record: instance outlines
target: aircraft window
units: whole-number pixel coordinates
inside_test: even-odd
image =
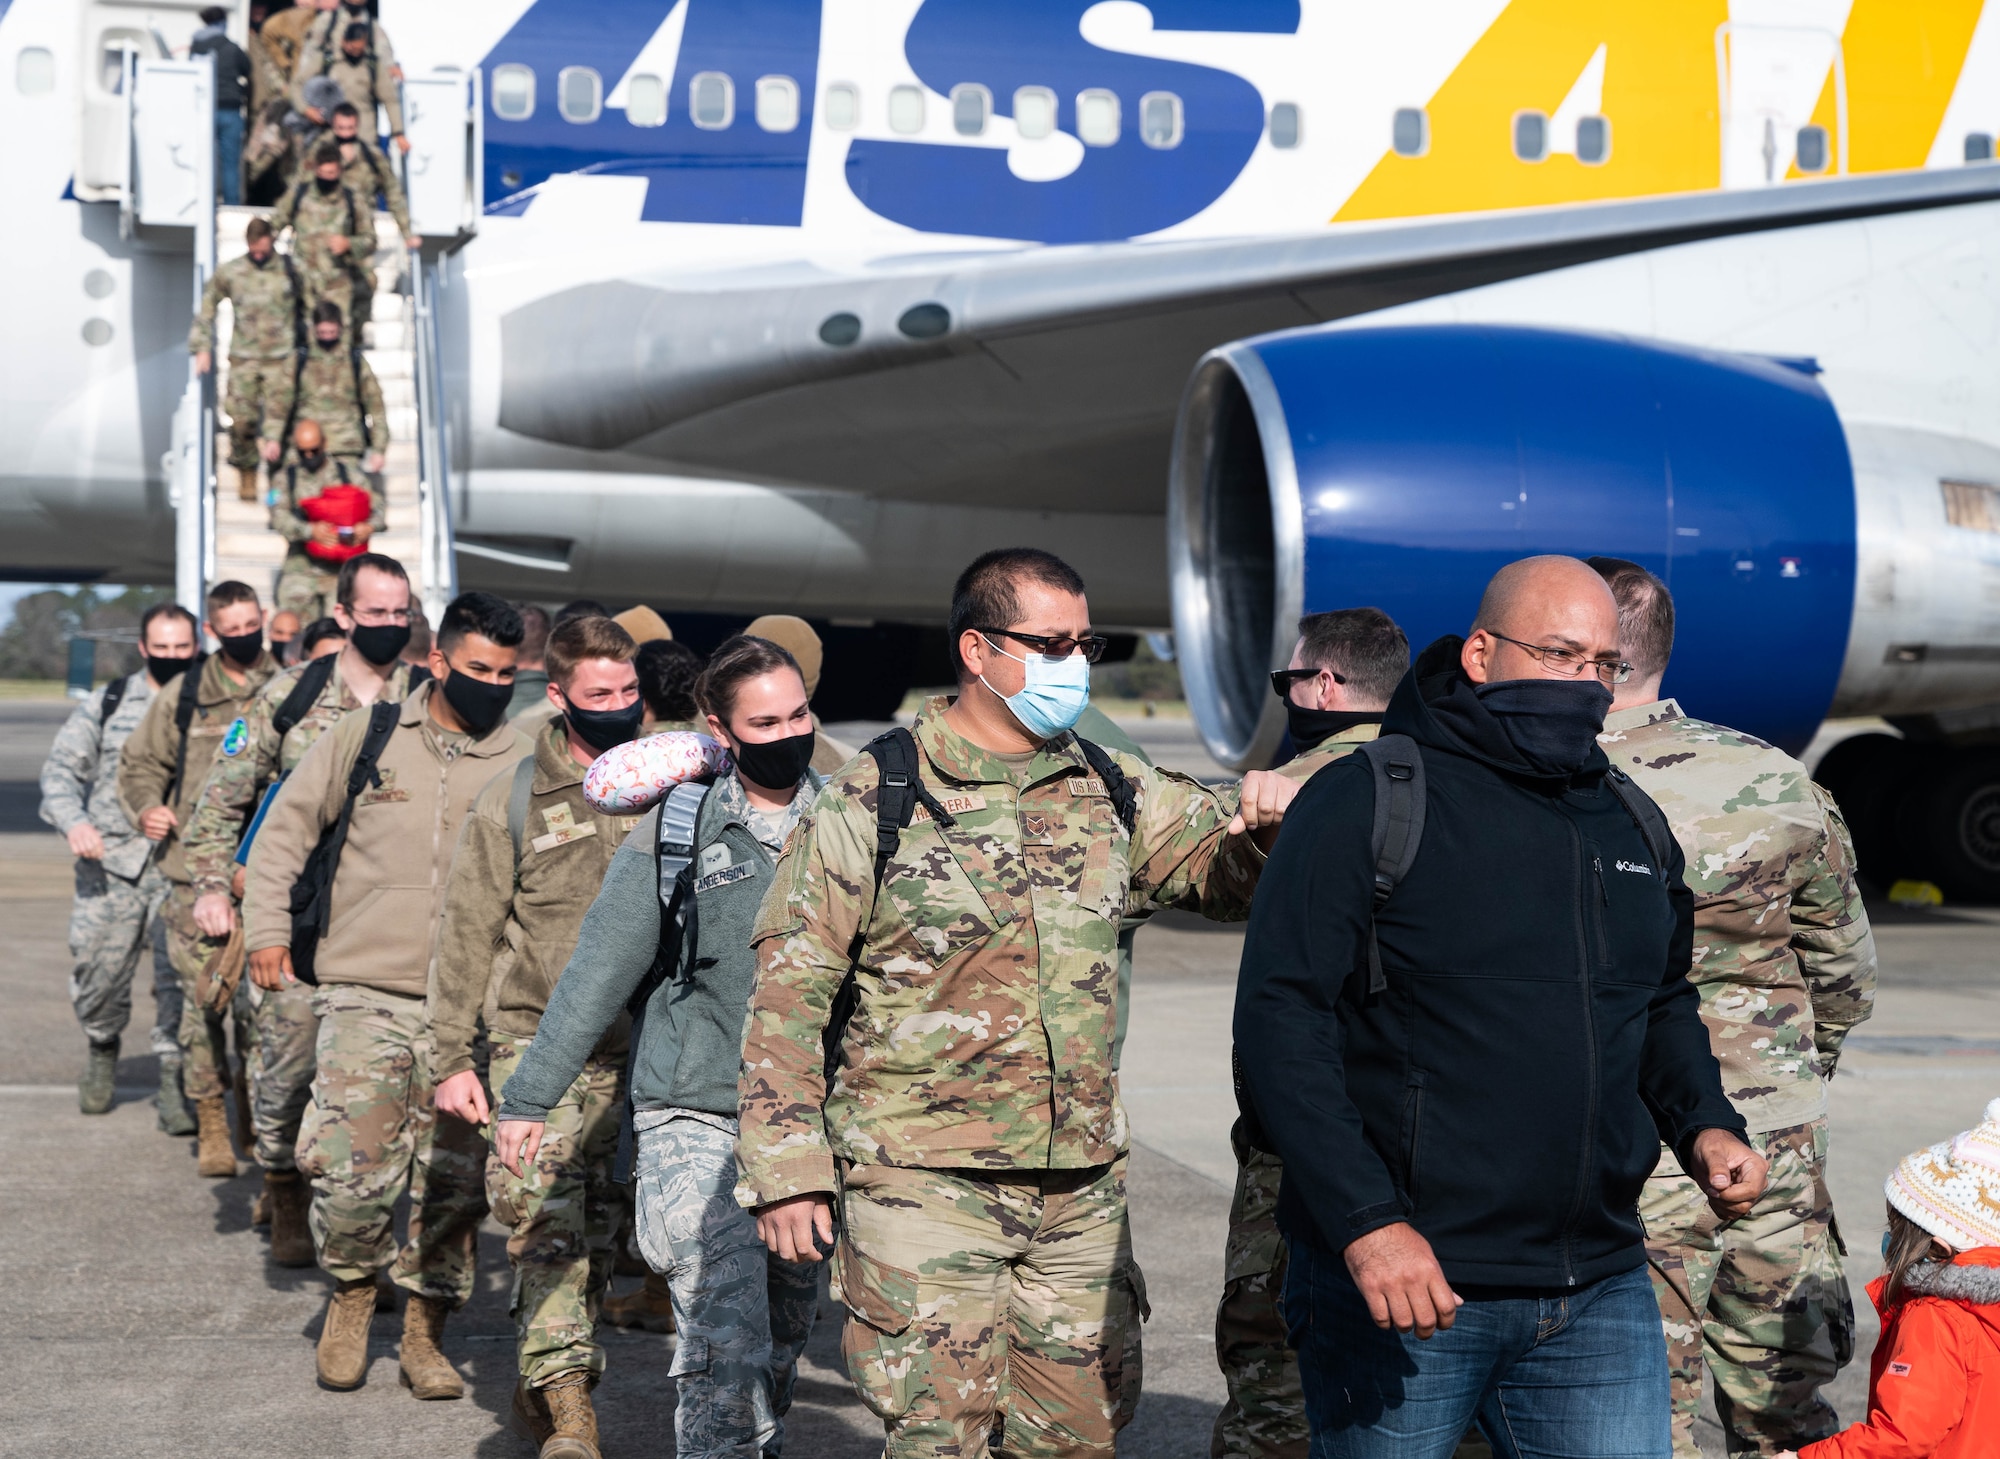
[[[1183,136],[1183,112],[1181,99],[1171,92],[1150,92],[1141,97],[1141,138],[1147,146],[1157,149],[1170,149],[1178,146]]]
[[[926,302],[912,306],[898,318],[898,329],[912,339],[927,339],[939,337],[949,331],[951,320],[949,312],[943,305],[933,302]]]
[[[665,82],[658,75],[647,73],[636,73],[626,79],[627,99],[625,108],[627,121],[633,126],[653,127],[664,125],[667,113],[667,90]]]
[[[573,123],[583,124],[594,122],[601,114],[602,82],[598,71],[588,67],[566,67],[559,72],[558,81],[559,110],[565,119]]]
[[[856,315],[846,312],[838,312],[824,320],[818,331],[819,338],[830,346],[844,348],[852,345],[859,339],[862,329],[861,321]]]
[[[924,92],[917,86],[899,85],[891,88],[889,95],[888,118],[891,130],[900,134],[908,135],[920,132],[924,124]]]
[[[1826,171],[1829,159],[1828,134],[1824,127],[1810,125],[1799,129],[1796,138],[1796,162],[1800,172],[1814,174]]]
[[[1516,113],[1513,120],[1513,151],[1518,159],[1527,162],[1540,162],[1548,156],[1548,120],[1546,114],[1538,111],[1522,111]]]
[[[770,75],[759,78],[756,87],[756,121],[763,131],[778,133],[789,132],[798,128],[800,112],[799,90],[796,82],[788,76]]]
[[[1090,89],[1079,93],[1077,100],[1077,135],[1086,145],[1109,146],[1116,144],[1120,134],[1120,103],[1116,93],[1102,89]]]
[[[1037,85],[1018,88],[1013,97],[1013,114],[1019,136],[1026,140],[1036,140],[1050,136],[1056,130],[1057,112],[1057,97],[1051,89]]]
[[[125,52],[130,51],[145,55],[147,47],[147,37],[138,29],[126,27],[107,29],[101,34],[99,79],[102,90],[111,95],[122,95]]]
[[[969,83],[956,86],[951,91],[953,125],[956,133],[963,136],[979,136],[985,132],[991,109],[991,92],[984,85]]]
[[[709,71],[695,74],[690,81],[690,117],[698,128],[710,130],[725,130],[732,125],[734,118],[734,91],[732,79],[725,73]]]
[[[1396,155],[1413,158],[1425,155],[1428,149],[1428,118],[1426,110],[1418,108],[1401,108],[1394,113],[1392,125],[1392,148]]]
[[[18,53],[16,70],[17,90],[24,95],[42,95],[53,91],[55,83],[55,70],[52,51],[41,47],[25,47]]]
[[[1950,525],[1990,533],[2000,533],[2000,488],[1984,484],[1946,479],[1940,481],[1947,521]]]
[[[859,122],[860,100],[858,87],[850,83],[834,83],[827,88],[821,114],[826,125],[832,130],[845,131],[856,129]]]
[[[1967,163],[1992,160],[1994,153],[1994,139],[1991,133],[1971,132],[1966,134],[1964,141],[1964,159]]]
[[[1580,162],[1589,165],[1600,165],[1609,159],[1611,142],[1611,127],[1607,118],[1597,115],[1579,117],[1576,125],[1575,154]]]
[[[509,64],[496,67],[492,77],[492,106],[496,115],[506,120],[526,120],[533,114],[535,102],[535,72],[525,65]]]
[[[1283,102],[1272,105],[1269,118],[1269,140],[1273,148],[1290,149],[1299,146],[1302,132],[1300,107],[1295,103]]]

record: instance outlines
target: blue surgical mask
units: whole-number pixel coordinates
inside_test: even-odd
[[[996,651],[1025,665],[1025,681],[1022,690],[1011,696],[999,696],[1023,728],[1038,738],[1048,740],[1072,728],[1089,704],[1089,662],[1081,652],[1056,660],[1037,653],[1023,659],[995,646]]]

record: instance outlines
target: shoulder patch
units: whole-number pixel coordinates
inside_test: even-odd
[[[1102,779],[1096,776],[1073,776],[1067,778],[1067,789],[1070,796],[1077,798],[1104,798],[1109,795]]]
[[[240,716],[233,720],[224,734],[220,749],[222,755],[232,757],[240,753],[248,741],[247,720]]]

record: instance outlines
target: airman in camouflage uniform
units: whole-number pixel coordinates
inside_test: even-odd
[[[337,454],[325,447],[307,452],[300,447],[323,434],[316,418],[306,416],[294,430],[294,445],[287,462],[272,471],[270,527],[289,543],[274,592],[275,611],[294,611],[305,624],[329,615],[336,596],[338,565],[315,558],[306,548],[318,525],[307,518],[302,506],[334,483],[352,484],[371,493],[371,510],[368,522],[354,531],[358,542],[363,544],[385,528],[386,501],[364,468],[366,460],[357,453]]]
[[[378,103],[387,113],[391,136],[402,138],[403,124],[398,86],[401,75],[387,31],[370,19],[367,5],[334,7],[315,16],[301,43],[298,63],[293,69],[294,92],[303,106],[305,81],[322,74],[338,82],[348,102],[359,111],[365,134],[376,135]],[[369,33],[364,44],[351,48],[346,39],[350,25],[362,24]]]
[[[312,286],[291,258],[274,252],[269,224],[254,218],[246,231],[251,251],[220,266],[208,281],[189,335],[189,353],[212,357],[215,348],[216,314],[223,298],[232,302],[233,319],[228,356],[228,385],[222,409],[230,421],[230,465],[253,480],[260,465],[260,440],[274,450],[282,442]]]
[[[342,161],[340,182],[372,208],[379,194],[406,240],[415,239],[404,190],[393,165],[371,139],[360,132],[352,106],[344,103],[333,112],[331,127],[316,135],[302,151],[303,159],[294,183],[309,182],[312,177],[312,157],[321,141],[331,142],[339,149]]]
[[[344,320],[351,322],[356,343],[368,317],[376,285],[373,258],[376,248],[372,200],[340,181],[341,161],[337,147],[328,141],[307,155],[312,176],[303,176],[286,192],[270,214],[270,225],[275,232],[293,229],[292,253],[303,270],[310,300],[330,300],[339,306]],[[345,248],[336,252],[335,239],[345,239]]]
[[[1671,646],[1671,607],[1665,588],[1626,563],[1593,560],[1620,600],[1622,645],[1639,682],[1622,687],[1599,740],[1608,756],[1659,804],[1686,856],[1685,879],[1695,898],[1694,981],[1728,1097],[1748,1123],[1749,1141],[1770,1163],[1767,1191],[1750,1213],[1725,1227],[1666,1149],[1639,1202],[1654,1286],[1662,1311],[1672,1377],[1674,1443],[1679,1459],[1695,1459],[1704,1348],[1730,1453],[1775,1454],[1832,1435],[1838,1420],[1818,1391],[1853,1354],[1853,1316],[1826,1179],[1826,1093],[1844,1036],[1871,1012],[1877,972],[1873,937],[1856,881],[1851,841],[1836,806],[1796,760],[1755,737],[1686,716],[1676,701],[1657,697],[1666,648],[1646,649],[1647,603],[1665,601],[1651,641]]]

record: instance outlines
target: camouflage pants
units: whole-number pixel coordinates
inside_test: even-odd
[[[130,1020],[133,980],[140,960],[150,942],[153,954],[153,990],[155,1018],[150,1047],[156,1055],[178,1057],[181,998],[178,978],[167,955],[164,928],[155,920],[168,887],[157,867],[150,864],[136,881],[109,872],[100,860],[78,859],[75,864],[75,897],[67,936],[72,963],[69,992],[78,1021],[90,1041],[103,1046],[119,1039]]]
[[[1310,1437],[1297,1361],[1281,1309],[1289,1253],[1275,1220],[1283,1167],[1278,1156],[1250,1147],[1240,1117],[1230,1133],[1238,1170],[1228,1218],[1223,1294],[1216,1311],[1216,1356],[1229,1394],[1211,1432],[1211,1459],[1306,1459]]]
[[[260,466],[259,441],[267,413],[277,414],[282,425],[282,414],[291,398],[297,364],[291,355],[275,361],[230,357],[228,371],[228,384],[222,408],[229,419],[230,465],[253,476]]]
[[[638,1244],[646,1260],[669,1284],[679,1341],[671,1372],[677,1383],[676,1454],[681,1459],[721,1459],[781,1452],[784,1415],[791,1405],[798,1361],[817,1313],[818,1265],[771,1258],[757,1234],[753,1217],[736,1203],[735,1133],[708,1117],[678,1110],[651,1110],[636,1114],[635,1196]]]
[[[259,1052],[250,1082],[252,1124],[257,1162],[267,1171],[285,1172],[297,1169],[295,1150],[315,1071],[319,1020],[313,1008],[314,988],[304,984],[293,984],[277,991],[252,989]]]
[[[290,611],[299,615],[301,628],[329,615],[336,595],[337,573],[329,571],[316,562],[301,548],[295,547],[287,553],[279,572],[274,593],[274,611]]]
[[[331,985],[316,992],[312,1007],[320,1019],[316,1072],[298,1143],[298,1167],[315,1185],[309,1222],[320,1266],[339,1280],[360,1280],[388,1267],[394,1282],[409,1292],[463,1306],[474,1285],[477,1228],[488,1210],[483,1182],[485,1140],[478,1128],[453,1118],[437,1119],[431,1070],[432,1047],[424,1000],[357,985]],[[394,1209],[406,1186],[410,1196],[407,1243],[398,1251],[393,1230]]]
[[[1010,1456],[1110,1456],[1141,1392],[1141,1322],[1148,1312],[1142,1276],[1132,1255],[1122,1159],[1093,1169],[993,1173],[854,1165],[843,1169],[842,1230],[833,1273],[849,1316],[842,1339],[849,1373],[862,1399],[887,1427],[886,1459],[941,1455],[984,1459],[996,1425],[1003,1428],[999,1451]]]
[[[620,1097],[622,1061],[592,1059],[548,1115],[534,1165],[516,1178],[489,1153],[485,1170],[488,1198],[495,1219],[510,1229],[507,1252],[515,1273],[511,1309],[516,1322],[520,1374],[537,1388],[572,1370],[602,1374],[606,1355],[594,1338],[598,1307],[610,1275],[619,1202],[611,1176],[623,1106]],[[532,1041],[493,1032],[489,1086],[503,1089]]]
[[[200,980],[207,963],[221,948],[225,939],[208,938],[194,925],[192,912],[196,894],[190,885],[172,882],[160,913],[166,928],[169,958],[178,977],[183,1003],[177,1036],[184,1060],[182,1081],[184,1093],[191,1101],[222,1097],[233,1083],[229,1072],[228,1035],[233,1025],[237,1064],[247,1073],[257,1057],[257,1036],[250,1003],[248,977],[239,982],[226,1014],[205,1009],[200,996]]]
[[[1768,1190],[1749,1215],[1723,1228],[1694,1183],[1665,1151],[1641,1198],[1652,1281],[1662,1312],[1671,1370],[1674,1442],[1677,1459],[1699,1459],[1692,1427],[1701,1405],[1703,1353],[1717,1385],[1716,1404],[1732,1454],[1775,1454],[1831,1435],[1839,1426],[1834,1411],[1818,1392],[1853,1355],[1854,1316],[1833,1227],[1831,1199],[1824,1178],[1827,1129],[1823,1120],[1751,1136],[1749,1141],[1770,1163]]]

